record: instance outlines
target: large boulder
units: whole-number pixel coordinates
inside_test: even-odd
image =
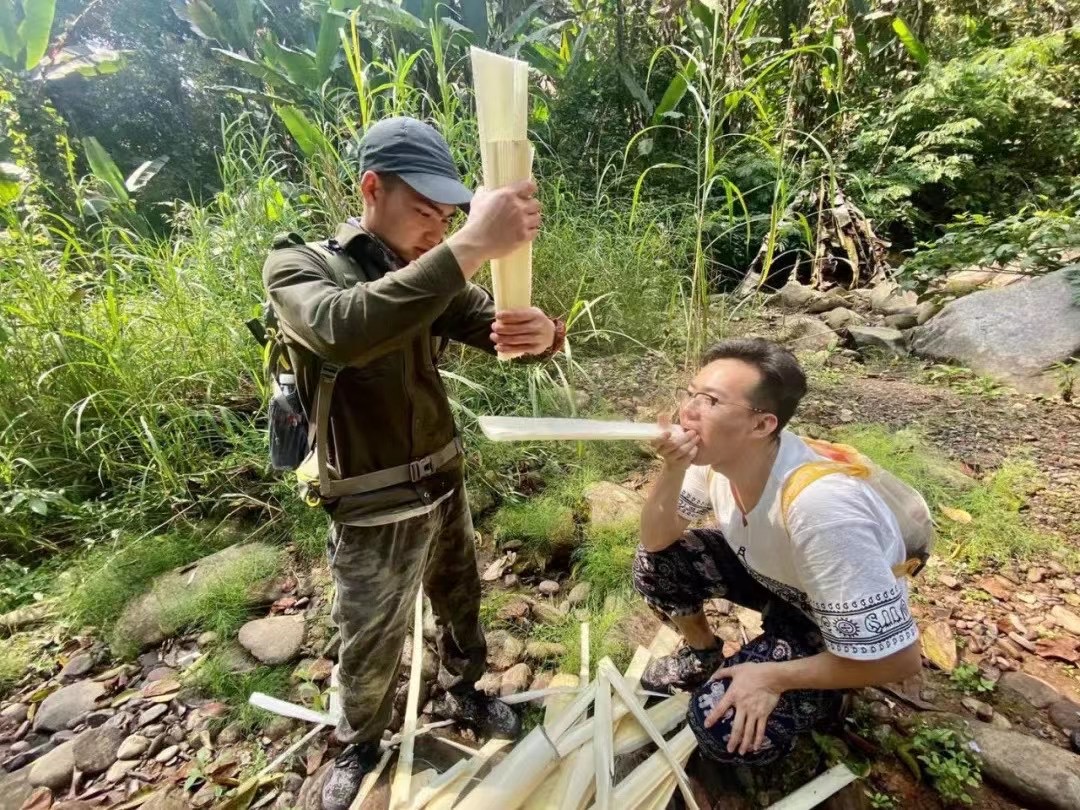
[[[0,810],[21,810],[24,804],[30,797],[34,789],[29,781],[30,767],[26,767],[9,774],[0,774]]]
[[[899,356],[904,356],[907,352],[904,334],[896,329],[887,327],[855,326],[848,326],[848,333],[858,349],[862,351],[872,351]]]
[[[584,497],[588,505],[590,524],[599,527],[617,525],[638,520],[645,501],[640,494],[615,483],[602,481],[591,484],[585,488]]]
[[[115,634],[123,642],[142,649],[161,643],[179,628],[172,626],[177,606],[208,592],[224,579],[240,575],[245,571],[251,571],[253,581],[248,591],[249,601],[253,604],[269,603],[278,597],[273,579],[265,576],[280,553],[270,545],[259,543],[248,543],[225,548],[194,563],[174,570],[159,577],[148,592],[130,602],[117,623]]]
[[[1052,386],[1039,375],[1057,362],[1066,362],[1080,351],[1080,308],[1074,301],[1075,292],[1063,269],[1045,276],[1012,284],[1007,287],[976,292],[952,302],[927,323],[913,331],[911,345],[916,353],[932,359],[960,363],[978,372],[996,376],[1022,388],[1041,390]]]
[[[35,787],[47,787],[56,792],[60,791],[68,786],[72,778],[75,767],[74,754],[74,741],[70,739],[37,760],[30,766],[29,783]]]
[[[1080,806],[1080,757],[1056,746],[1020,732],[996,728],[986,723],[967,721],[967,726],[982,758],[984,778],[1003,788],[1029,806],[1059,810],[1074,810]]]
[[[836,334],[820,320],[814,317],[805,315],[794,315],[785,318],[775,339],[795,352],[809,352],[833,349],[838,342]]]

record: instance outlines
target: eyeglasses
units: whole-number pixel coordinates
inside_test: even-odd
[[[710,408],[714,408],[721,405],[730,405],[748,410],[757,413],[769,413],[767,411],[739,403],[723,400],[705,392],[695,392],[685,388],[677,388],[675,392],[676,400],[681,408],[692,402],[701,405],[706,405]]]

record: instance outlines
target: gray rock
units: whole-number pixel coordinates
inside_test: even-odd
[[[117,754],[117,758],[123,760],[138,760],[148,749],[152,740],[139,734],[133,734],[123,741],[118,750]]]
[[[539,584],[538,589],[539,593],[546,596],[552,596],[556,594],[561,590],[560,585],[557,581],[551,580],[544,580]]]
[[[0,810],[20,810],[33,793],[34,788],[29,782],[29,768],[23,768],[9,774],[0,774]]]
[[[305,628],[303,616],[274,616],[249,622],[242,627],[238,636],[239,643],[262,663],[272,665],[286,663],[297,656],[303,643]]]
[[[104,779],[110,784],[118,782],[125,778],[129,772],[139,764],[137,760],[133,759],[119,759],[109,768]]]
[[[526,657],[531,660],[537,662],[541,662],[552,659],[557,659],[565,655],[566,649],[563,644],[537,641],[531,641],[526,644],[525,653]]]
[[[588,506],[590,523],[596,527],[613,526],[638,521],[645,501],[640,494],[612,482],[597,482],[587,486],[583,494]]]
[[[521,663],[512,667],[505,672],[503,674],[500,686],[500,695],[505,696],[521,693],[528,689],[532,679],[532,671],[528,664]]]
[[[165,727],[163,723],[152,723],[142,728],[140,733],[144,736],[152,740],[162,735],[165,731]]]
[[[872,309],[880,314],[888,316],[917,306],[917,295],[912,291],[902,291],[896,282],[882,282],[872,288],[869,298]]]
[[[865,325],[866,321],[861,315],[854,311],[844,307],[831,310],[824,316],[824,320],[827,326],[834,331],[838,331],[853,326]]]
[[[33,747],[27,740],[23,739],[13,743],[9,746],[8,751],[11,754],[18,754],[29,750]]]
[[[217,738],[218,745],[232,745],[242,740],[244,736],[244,732],[240,726],[236,724],[229,724],[222,729]]]
[[[64,687],[49,695],[42,703],[34,720],[33,727],[36,730],[59,731],[66,728],[72,720],[91,711],[95,705],[95,701],[105,693],[105,688],[102,684],[91,681],[82,681]]]
[[[53,749],[55,744],[47,740],[31,746],[20,752],[11,751],[12,756],[2,761],[3,769],[9,772],[17,771],[24,768]]]
[[[254,671],[259,665],[258,661],[238,643],[230,640],[218,653],[219,661],[232,674],[244,674]]]
[[[22,703],[17,703],[5,707],[0,713],[0,717],[13,723],[20,724],[27,719],[29,711],[29,706]]]
[[[162,763],[167,763],[179,753],[179,746],[175,745],[170,745],[159,752],[155,757],[155,761]]]
[[[154,704],[141,712],[137,722],[138,727],[143,728],[153,724],[164,716],[168,710],[167,704]]]
[[[800,315],[785,317],[776,337],[777,341],[784,344],[790,349],[797,352],[809,352],[833,349],[837,343],[837,335],[824,323],[815,317]]]
[[[258,543],[249,543],[228,547],[193,564],[176,569],[158,578],[149,591],[127,605],[116,626],[116,635],[144,649],[162,642],[178,629],[173,623],[171,617],[176,614],[175,607],[181,600],[187,600],[209,592],[225,577],[230,577],[238,571],[258,569],[263,561],[276,558],[279,552],[270,545]],[[272,601],[276,594],[273,579],[254,581],[248,591],[249,603],[256,604]]]
[[[573,587],[568,596],[568,601],[571,606],[579,606],[584,605],[588,601],[591,591],[591,584],[587,582],[581,582]]]
[[[508,669],[521,661],[525,653],[525,644],[521,641],[506,631],[496,630],[487,634],[488,654],[487,660],[490,667],[498,672]]]
[[[67,787],[71,780],[75,765],[73,750],[75,741],[69,741],[48,752],[33,763],[30,769],[29,782],[34,787],[48,787],[57,792]]]
[[[89,673],[93,668],[96,662],[96,655],[90,652],[83,652],[75,655],[63,668],[60,673],[61,680],[74,680],[82,677]]]
[[[1024,672],[1017,671],[1015,672],[1006,672],[999,681],[999,685],[1017,693],[1027,701],[1033,707],[1039,709],[1045,708],[1062,699],[1061,694],[1054,686],[1039,678]]]
[[[1000,377],[1023,387],[1040,388],[1044,386],[1037,376],[1056,362],[1064,362],[1080,352],[1080,308],[1073,303],[1073,292],[1063,269],[1042,277],[1016,283],[1005,288],[980,291],[951,302],[938,315],[913,332],[912,348],[916,353],[932,359],[958,362],[976,371]]]
[[[941,308],[939,304],[934,301],[928,300],[920,302],[916,308],[916,324],[920,326],[926,323],[939,312]]]
[[[146,681],[151,682],[175,679],[178,674],[176,670],[167,666],[159,666],[151,670],[146,676]]]
[[[981,721],[988,722],[994,717],[994,710],[989,704],[972,697],[964,697],[961,702],[964,708],[971,712]]]
[[[1048,714],[1052,722],[1065,733],[1070,734],[1080,729],[1080,705],[1068,699],[1063,699],[1055,702],[1048,707]]]
[[[804,310],[823,296],[821,293],[808,286],[802,284],[792,278],[781,288],[773,299],[779,306],[785,309],[796,311]]]
[[[903,330],[915,327],[918,322],[917,308],[911,308],[908,310],[894,313],[885,317],[884,322],[887,327],[899,330]]]
[[[266,726],[263,731],[263,735],[272,742],[276,742],[290,733],[296,726],[296,721],[291,718],[280,716],[271,720]]]
[[[812,300],[806,307],[806,311],[813,314],[817,314],[826,313],[841,308],[845,307],[848,302],[843,294],[834,289],[827,292]]]
[[[862,351],[870,350],[882,352],[897,356],[903,356],[907,354],[907,348],[904,336],[899,330],[885,327],[855,326],[849,326],[848,332],[857,347]]]
[[[122,729],[103,726],[85,731],[73,741],[73,755],[75,767],[82,772],[93,775],[106,771],[117,760],[117,753],[125,736]]]
[[[196,643],[201,650],[214,645],[218,640],[218,633],[211,631],[206,631],[199,635]]]
[[[496,696],[500,694],[502,678],[502,673],[488,671],[475,684],[475,688],[479,691],[491,696]]]
[[[1020,732],[1000,729],[974,721],[966,721],[983,763],[983,778],[1000,786],[1022,801],[1038,807],[1072,810],[1080,806],[1080,758],[1069,752]]]

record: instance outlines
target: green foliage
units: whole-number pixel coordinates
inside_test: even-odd
[[[994,691],[995,683],[982,677],[977,665],[964,663],[957,666],[951,674],[950,679],[955,686],[967,695],[985,694]]]
[[[567,551],[574,545],[577,535],[574,511],[559,494],[545,494],[519,503],[502,507],[493,518],[494,535],[497,542],[504,546],[510,543],[520,547],[519,556],[533,564],[543,568],[549,558],[559,550]]]
[[[981,785],[981,765],[971,740],[954,729],[924,725],[917,731],[912,740],[912,749],[922,765],[922,770],[940,796],[948,803],[972,804],[971,789]]]
[[[259,667],[249,672],[233,673],[227,656],[222,653],[213,653],[196,671],[193,685],[207,697],[227,703],[231,708],[230,714],[215,721],[221,725],[236,723],[243,735],[255,733],[276,716],[250,705],[248,699],[253,692],[261,692],[274,697],[285,698],[288,692],[290,672],[289,666],[271,667]]]
[[[47,50],[55,12],[56,0],[0,0],[0,66],[15,72],[33,70],[43,58]]]
[[[599,527],[587,526],[584,543],[575,551],[574,577],[591,584],[591,599],[601,602],[610,594],[624,596],[632,590],[632,566],[639,538],[639,526],[636,520],[624,524]]]
[[[852,426],[835,431],[840,439],[855,446],[874,461],[917,489],[936,513],[943,508],[958,509],[971,516],[970,522],[962,522],[944,516],[938,517],[938,542],[935,553],[974,564],[987,559],[1026,559],[1056,549],[1060,543],[1056,538],[1031,526],[1020,511],[1030,494],[1038,488],[1040,477],[1036,468],[1028,460],[1008,459],[998,469],[980,481],[973,481],[935,450],[915,431],[908,429],[893,431],[877,426]]]

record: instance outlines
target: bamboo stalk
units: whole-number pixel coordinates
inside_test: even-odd
[[[692,729],[688,725],[671,739],[670,743],[666,745],[667,751],[660,749],[634,770],[614,788],[614,804],[622,810],[639,807],[664,781],[669,775],[674,777],[677,785],[681,787],[679,773],[683,771],[683,766],[697,746],[697,741]],[[684,793],[687,803],[692,808],[697,806],[689,792],[689,787],[687,783]]]
[[[611,687],[603,671],[598,674],[596,699],[594,708],[593,760],[595,775],[595,790],[596,800],[594,806],[599,810],[611,810],[611,804],[614,774],[614,762],[612,728],[612,712]]]
[[[653,725],[662,734],[667,734],[685,720],[690,698],[689,693],[679,693],[649,708],[646,713]],[[636,750],[650,741],[651,737],[644,727],[633,717],[629,717],[616,731],[614,745],[615,755],[622,755]]]
[[[810,810],[854,781],[858,778],[845,764],[840,763],[817,777],[791,794],[770,806],[770,810]]]
[[[495,188],[530,178],[534,151],[528,140],[528,63],[494,54],[473,46],[470,50],[484,186]],[[528,307],[531,303],[532,261],[532,246],[529,242],[507,256],[491,261],[493,291],[496,311],[512,308]],[[518,354],[499,353],[499,360],[506,360]]]
[[[422,675],[423,643],[423,589],[418,587],[414,613],[412,658],[405,714],[402,730],[402,740],[397,764],[391,785],[389,810],[402,810],[408,805],[412,790],[411,786],[419,695]]]
[[[420,810],[425,807],[429,810],[450,810],[469,783],[491,758],[496,753],[510,743],[508,740],[496,740],[489,740],[474,756],[460,761],[439,778],[431,783],[424,792],[430,795],[423,796],[418,793],[410,810]]]
[[[566,733],[595,700],[596,683],[588,685],[566,711],[547,729],[543,726],[537,726],[496,766],[479,785],[462,800],[457,810],[517,810],[558,763],[558,753],[554,743]]]
[[[580,684],[587,684],[591,682],[590,665],[590,626],[588,622],[582,622],[580,628]]]
[[[690,810],[699,810],[689,785],[685,772],[663,736],[652,722],[647,713],[636,703],[633,692],[609,659],[604,658],[600,663],[600,667],[615,689],[623,698],[636,718],[668,760],[676,776],[680,790]]]
[[[392,748],[385,749],[376,766],[372,771],[365,775],[362,781],[357,795],[350,806],[350,810],[359,810],[379,779],[387,764],[392,754]]]
[[[663,779],[659,786],[648,795],[634,810],[667,810],[673,795],[677,787],[677,781],[673,773],[669,772]],[[632,810],[628,808],[624,810]]]

